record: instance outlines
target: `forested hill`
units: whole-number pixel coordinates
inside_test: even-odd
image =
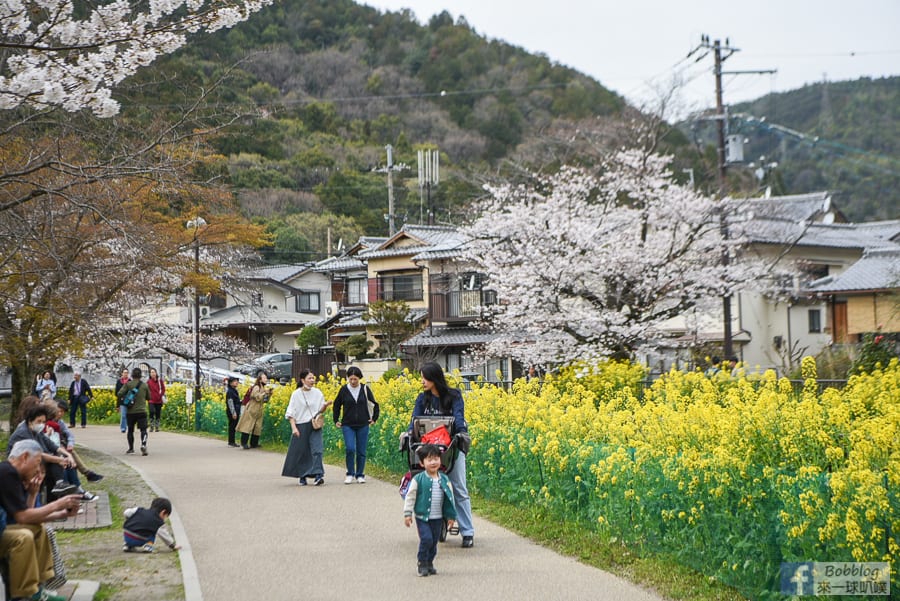
[[[900,77],[876,79],[864,78],[852,81],[818,83],[787,92],[768,95],[752,102],[731,106],[729,124],[730,133],[740,133],[748,142],[744,149],[745,161],[754,162],[753,171],[762,164],[767,167],[762,185],[771,185],[775,194],[789,194],[828,189],[842,192],[838,205],[852,222],[900,218]],[[711,143],[707,130],[702,137]],[[691,124],[683,124],[686,131]]]
[[[385,173],[372,171],[386,163],[385,145],[393,145],[393,163],[409,166],[395,175],[398,220],[418,221],[420,209],[415,152],[421,148],[436,148],[441,152],[442,181],[432,195],[442,220],[463,199],[483,192],[460,174],[494,169],[511,151],[555,122],[620,114],[625,104],[622,98],[581,73],[502,41],[489,40],[446,11],[421,25],[410,11],[384,13],[348,0],[282,0],[230,30],[195,39],[183,51],[158,63],[162,72],[206,84],[233,65],[237,65],[220,100],[235,106],[252,107],[259,114],[213,142],[217,151],[229,158],[229,176],[249,214],[267,218],[305,211],[326,211],[353,218],[368,235],[385,232],[386,195]]]

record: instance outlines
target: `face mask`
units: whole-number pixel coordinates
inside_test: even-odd
[[[39,423],[35,424],[34,423],[31,427],[32,431],[37,434],[42,433],[45,427],[45,424]]]

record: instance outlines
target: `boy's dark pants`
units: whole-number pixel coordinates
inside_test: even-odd
[[[417,558],[420,563],[431,564],[435,558],[442,528],[443,519],[430,519],[426,521],[416,518],[416,523],[420,540]]]

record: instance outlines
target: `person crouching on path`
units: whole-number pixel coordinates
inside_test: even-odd
[[[127,454],[134,454],[134,431],[136,425],[141,432],[141,455],[148,455],[147,401],[150,395],[149,387],[142,380],[142,370],[137,367],[132,370],[131,375],[132,379],[126,384],[121,387],[117,393],[118,400],[121,404],[133,388],[138,390],[131,403],[127,408],[127,437],[128,447]]]
[[[174,543],[174,538],[165,527],[165,520],[171,515],[172,509],[171,503],[168,499],[159,497],[153,500],[149,509],[141,507],[134,507],[126,509],[124,513],[126,520],[123,526],[123,532],[124,542],[123,551],[149,553],[154,552],[154,547],[157,536],[173,551],[182,548]]]
[[[418,577],[438,574],[433,564],[436,553],[444,519],[448,520],[448,528],[452,528],[457,516],[453,494],[453,489],[448,477],[440,471],[441,463],[441,449],[436,445],[425,444],[417,449],[417,454],[425,469],[411,479],[404,503],[404,521],[408,528],[415,519],[420,540],[417,557]]]

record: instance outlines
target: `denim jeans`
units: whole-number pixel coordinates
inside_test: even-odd
[[[460,532],[461,536],[474,536],[474,530],[472,519],[471,503],[466,483],[466,455],[460,451],[452,469],[447,475],[453,487],[453,492]]]
[[[435,558],[442,528],[443,520],[439,518],[425,521],[415,517],[420,543],[418,548],[417,561],[424,563],[431,563]]]
[[[364,476],[367,444],[369,432],[369,425],[360,427],[341,426],[346,452],[346,463],[348,476],[360,477]]]

